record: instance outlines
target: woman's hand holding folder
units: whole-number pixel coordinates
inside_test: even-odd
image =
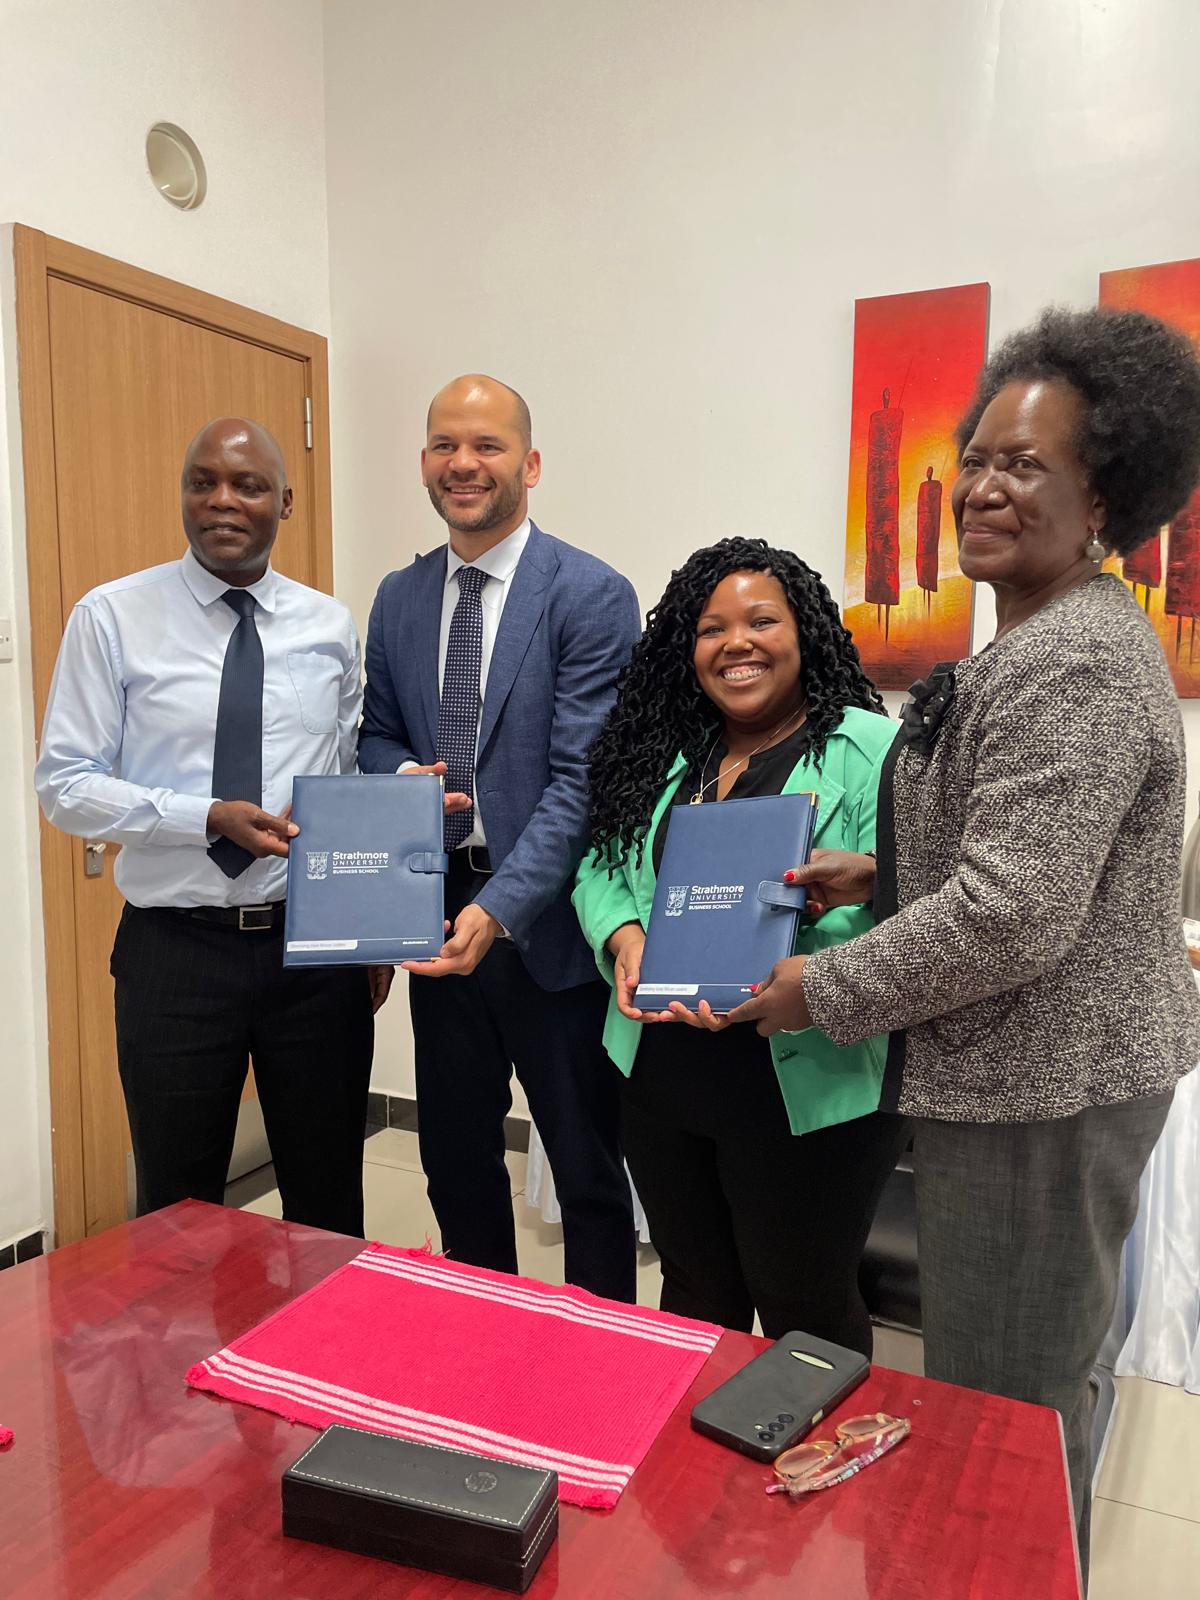
[[[668,1013],[664,1014],[669,1020],[683,1023],[691,1027],[713,1032],[723,1031],[729,1023],[732,1013],[727,1014],[714,1012],[707,1000],[702,999],[697,1010],[691,1010],[679,1001],[672,1001]]]
[[[808,911],[818,917],[832,906],[869,904],[875,894],[876,858],[862,853],[814,849],[810,862],[784,871],[783,882],[805,886],[808,891]],[[807,957],[793,956],[777,962],[751,998],[723,1017],[699,1022],[715,1029],[733,1023],[756,1022],[759,1035],[769,1036],[781,1031],[801,1031],[813,1025],[803,988],[803,972]]]
[[[639,1010],[633,1006],[632,1000],[638,984],[646,936],[645,929],[637,922],[629,922],[618,927],[605,943],[614,960],[614,992],[617,1006],[621,1014],[633,1020],[644,1023],[660,1020],[667,1014]]]
[[[622,1015],[644,1024],[663,1022],[686,1022],[693,1026],[719,1031],[725,1024],[725,1017],[715,1015],[703,1000],[699,1013],[692,1013],[676,1001],[666,1012],[642,1011],[633,1006],[632,999],[638,985],[646,935],[645,929],[637,922],[629,922],[616,929],[605,944],[614,961],[614,990],[617,1006]]]
[[[614,960],[614,991],[617,1006],[622,1015],[637,1021],[643,1021],[643,1013],[632,1006],[632,998],[638,982],[646,935],[640,923],[630,922],[619,926],[606,941],[606,948]]]
[[[874,856],[855,852],[817,849],[813,851],[809,863],[791,868],[782,874],[784,883],[807,887],[808,895],[808,913],[818,917],[831,907],[871,903],[875,889],[876,865]]]
[[[813,1025],[803,990],[802,976],[806,957],[796,955],[777,962],[750,999],[725,1015],[714,1013],[704,1000],[696,1012],[675,1001],[663,1017],[717,1033],[734,1023],[756,1021],[758,1034],[768,1036],[781,1031],[800,1031]],[[876,867],[874,856],[846,851],[814,850],[810,862],[784,871],[783,882],[805,886],[808,890],[808,911],[815,916],[823,915],[830,907],[870,903],[874,894]]]
[[[808,957],[797,954],[777,962],[766,979],[758,985],[753,996],[730,1013],[725,1021],[732,1023],[755,1021],[759,1035],[769,1036],[781,1031],[800,1031],[813,1026],[803,986],[803,973]]]

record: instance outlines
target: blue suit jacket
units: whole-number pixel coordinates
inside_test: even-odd
[[[640,612],[632,585],[612,567],[532,527],[511,583],[493,649],[482,710],[476,776],[478,802],[494,871],[476,900],[509,930],[532,977],[543,988],[554,991],[597,979],[594,957],[584,940],[570,898],[574,872],[586,848],[589,801],[585,757],[613,702],[616,679],[641,631]],[[445,546],[384,579],[372,608],[365,651],[366,684],[358,763],[364,772],[393,772],[405,761],[433,763],[439,702],[438,653],[446,564]]]

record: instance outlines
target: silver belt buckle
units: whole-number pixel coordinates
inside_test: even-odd
[[[274,908],[272,904],[239,906],[238,911],[238,931],[269,931],[273,925]]]
[[[470,844],[467,849],[468,862],[471,870],[482,875],[489,875],[492,871],[490,865],[486,866],[477,864],[474,857],[476,849],[485,850],[488,847],[481,847]]]

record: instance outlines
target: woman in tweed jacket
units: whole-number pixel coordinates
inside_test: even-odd
[[[1090,1470],[1088,1378],[1112,1314],[1121,1246],[1136,1215],[1139,1176],[1164,1123],[1175,1082],[1200,1058],[1200,1007],[1181,933],[1179,867],[1185,808],[1185,756],[1181,717],[1160,643],[1128,588],[1099,569],[1109,551],[1127,556],[1179,509],[1200,476],[1200,365],[1185,338],[1140,313],[1048,313],[995,354],[958,433],[961,458],[953,499],[962,571],[996,590],[997,639],[975,657],[919,686],[880,776],[878,860],[832,852],[793,874],[828,905],[874,899],[878,926],[848,944],[778,964],[757,995],[727,1020],[758,1019],[760,1033],[815,1026],[842,1046],[886,1030],[892,1033],[883,1104],[916,1118],[915,1155],[926,1374],[1059,1409],[1063,1416],[1082,1555],[1086,1564]]]

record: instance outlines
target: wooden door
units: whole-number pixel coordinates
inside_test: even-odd
[[[255,339],[255,314],[82,252],[18,229],[18,292],[35,300],[40,326],[31,331],[21,318],[22,416],[28,465],[31,444],[51,447],[40,486],[27,485],[32,610],[42,619],[34,650],[45,659],[55,650],[71,608],[85,592],[111,578],[181,556],[187,546],[180,520],[179,483],[185,446],[206,421],[221,415],[247,415],[267,426],[281,444],[295,496],[293,516],[283,525],[273,559],[281,572],[325,588],[330,574],[326,478],[314,469],[315,423],[324,423],[324,342],[299,330],[286,330],[292,349],[280,337],[281,325],[263,317]],[[72,949],[69,982],[51,983],[52,1101],[69,1099],[78,1125],[67,1149],[59,1150],[60,1116],[55,1109],[56,1230],[59,1242],[126,1220],[129,1136],[117,1071],[109,957],[122,903],[111,876],[116,846],[89,852],[84,840],[69,839],[67,870],[45,874],[48,966]],[[36,521],[49,522],[48,501],[52,500],[57,572],[35,559]],[[21,271],[22,246],[47,253],[44,272]],[[45,365],[45,393],[26,396],[26,369]],[[62,836],[44,827],[43,852],[60,853]],[[45,702],[41,660],[36,659],[39,725]],[[314,354],[320,359],[322,383],[314,385]],[[26,405],[41,400],[36,421]]]

